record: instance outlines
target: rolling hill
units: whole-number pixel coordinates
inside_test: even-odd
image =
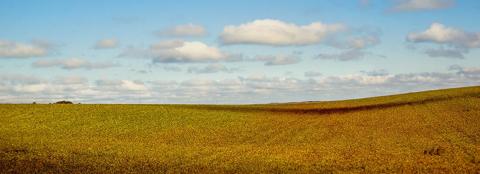
[[[397,173],[480,173],[480,87],[466,87],[370,98],[339,101],[249,105],[151,105],[83,104],[79,105],[27,104],[0,104],[0,173],[188,173],[341,173],[345,172],[366,173],[392,172]]]

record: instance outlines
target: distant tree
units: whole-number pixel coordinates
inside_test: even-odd
[[[54,104],[73,104],[73,102],[69,101],[68,101],[62,100],[64,101],[59,101]]]
[[[37,104],[35,101],[31,104]]]

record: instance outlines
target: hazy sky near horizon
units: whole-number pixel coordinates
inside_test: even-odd
[[[480,85],[480,22],[480,1],[474,0],[346,0],[339,1],[319,0],[280,1],[254,0],[230,1],[162,1],[92,0],[72,1],[58,0],[44,1],[40,0],[18,1],[0,1],[0,103],[36,102],[51,102],[62,99],[85,103],[261,103],[318,100],[333,100],[384,95],[423,90],[476,85]]]

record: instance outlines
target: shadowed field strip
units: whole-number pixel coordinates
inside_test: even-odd
[[[224,111],[249,112],[276,112],[281,113],[304,114],[315,114],[319,115],[338,114],[353,112],[361,111],[374,110],[378,110],[391,108],[409,105],[422,105],[424,104],[438,102],[451,100],[459,98],[472,97],[480,98],[480,93],[476,93],[472,94],[457,96],[444,96],[424,99],[413,101],[386,103],[375,104],[369,105],[364,105],[348,107],[343,107],[323,108],[319,109],[311,108],[279,108],[281,107],[271,108],[266,105],[263,107],[251,107],[247,106],[241,107],[236,107],[220,106],[222,107],[214,106],[184,106],[188,108],[193,108],[201,110]]]

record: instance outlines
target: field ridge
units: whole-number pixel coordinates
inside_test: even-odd
[[[426,97],[410,101],[401,101],[391,102],[387,100],[383,102],[363,105],[351,106],[330,107],[324,108],[292,108],[287,106],[306,105],[310,105],[318,103],[319,106],[325,103],[332,103],[338,101],[321,102],[317,102],[313,101],[307,102],[281,103],[273,104],[278,107],[270,107],[271,104],[259,105],[247,105],[236,107],[231,107],[227,105],[209,105],[201,106],[185,105],[185,106],[194,108],[198,109],[211,110],[238,111],[239,112],[277,112],[281,113],[308,114],[316,114],[320,115],[331,114],[340,114],[344,113],[361,111],[385,109],[390,108],[408,105],[420,105],[429,103],[445,101],[460,98],[471,97],[475,97],[480,98],[480,90],[471,91],[471,92],[454,95],[442,94],[444,95]],[[394,95],[397,96],[404,96],[427,93],[432,92],[461,89],[476,89],[476,87],[469,87],[465,88],[457,88],[438,90],[427,91]],[[362,98],[364,99],[359,99],[339,101],[338,102],[352,101],[357,100],[367,100],[371,98]],[[392,96],[381,96],[375,98],[387,98]]]

